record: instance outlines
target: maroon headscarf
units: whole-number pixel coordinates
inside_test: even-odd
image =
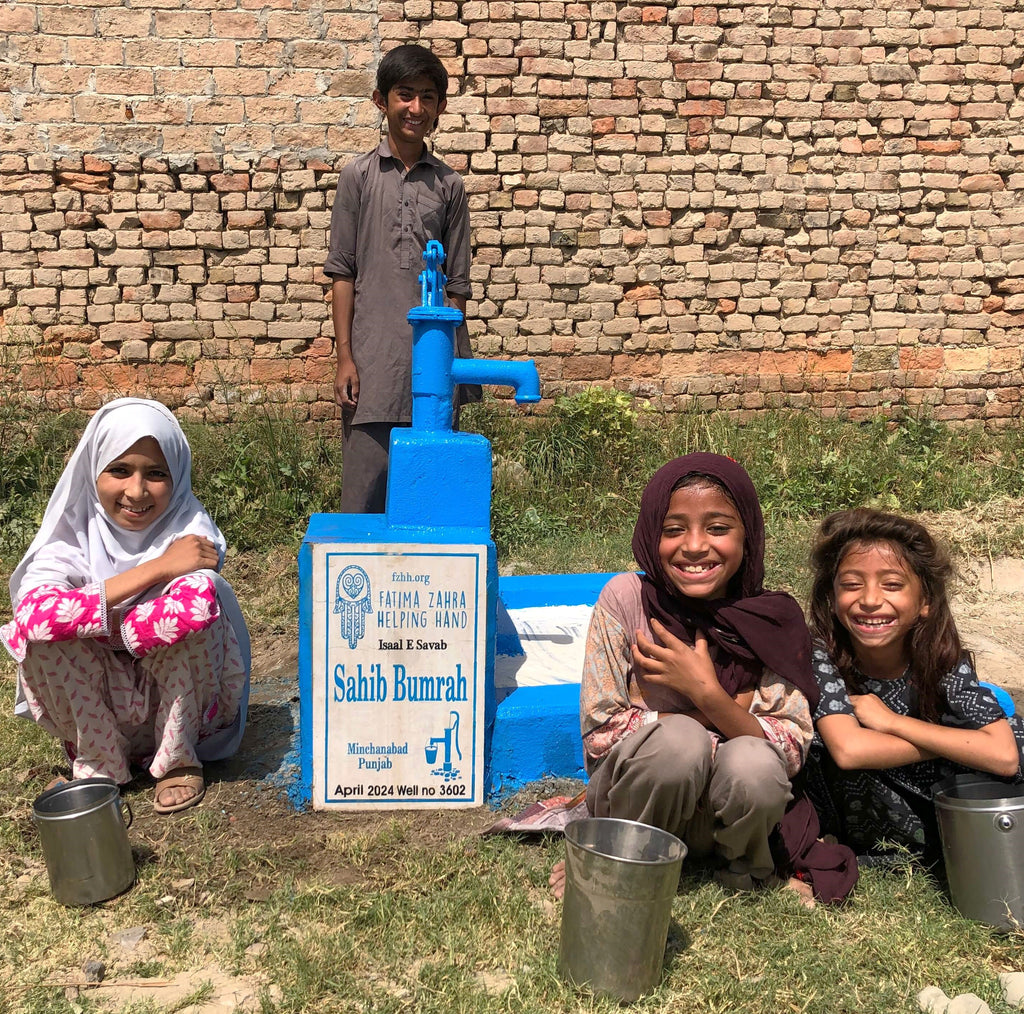
[[[747,472],[731,458],[711,453],[695,453],[672,460],[657,471],[644,490],[632,543],[633,553],[643,572],[641,590],[643,608],[648,619],[657,618],[670,632],[692,646],[699,630],[708,640],[719,681],[731,696],[758,684],[764,666],[788,680],[806,695],[813,711],[820,694],[811,670],[811,641],[802,610],[790,594],[764,591],[764,521],[756,491]],[[730,583],[726,597],[711,600],[683,597],[665,575],[658,553],[663,524],[673,492],[684,478],[693,475],[707,476],[722,484],[735,504],[744,528],[743,562]]]

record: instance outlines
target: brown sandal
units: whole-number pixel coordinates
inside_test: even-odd
[[[192,767],[186,767],[173,770],[161,778],[157,780],[154,795],[154,811],[159,814],[169,814],[190,808],[199,804],[205,796],[206,788],[202,773],[202,768]],[[166,790],[172,788],[185,788],[192,789],[194,794],[181,802],[164,806],[159,802],[161,794]]]

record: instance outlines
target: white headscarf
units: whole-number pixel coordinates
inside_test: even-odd
[[[9,580],[13,607],[33,588],[48,582],[79,587],[109,578],[160,556],[174,540],[190,533],[208,538],[216,545],[222,563],[226,545],[224,537],[191,489],[191,450],[175,417],[165,406],[153,401],[123,397],[100,408],[89,422],[48,503],[39,532]],[[100,505],[95,482],[106,466],[144,437],[154,437],[164,454],[173,483],[170,501],[165,511],[147,528],[135,532],[119,527]]]

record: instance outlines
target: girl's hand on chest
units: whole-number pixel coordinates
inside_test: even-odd
[[[186,535],[172,543],[159,559],[166,569],[168,580],[203,569],[217,570],[219,563],[219,553],[213,542],[206,537],[194,535]]]
[[[632,647],[633,664],[636,671],[648,681],[675,691],[688,698],[699,707],[710,694],[721,693],[721,687],[716,674],[705,637],[698,631],[693,648],[672,634],[657,619],[651,619],[651,629],[662,644],[655,643],[638,630],[636,634],[636,642]]]

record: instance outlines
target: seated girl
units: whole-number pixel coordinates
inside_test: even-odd
[[[913,521],[867,508],[834,513],[822,523],[813,553],[812,628],[818,640],[812,659],[821,694],[815,713],[816,739],[808,765],[808,787],[825,829],[864,855],[876,853],[883,842],[902,845],[934,861],[941,853],[931,789],[934,783],[953,773],[973,770],[1008,779],[1019,778],[1024,729],[1018,716],[1009,722],[991,691],[979,685],[970,654],[963,650],[949,607],[946,586],[951,564],[924,527]]]
[[[636,820],[666,829],[686,842],[691,856],[717,856],[721,882],[744,889],[774,876],[777,863],[770,840],[787,811],[792,819],[781,828],[785,846],[793,846],[783,872],[787,874],[811,851],[828,852],[816,839],[811,806],[787,807],[793,798],[791,779],[801,768],[813,734],[808,699],[818,697],[810,667],[810,640],[801,610],[789,595],[763,591],[764,526],[756,493],[747,473],[732,459],[712,454],[694,454],[672,461],[659,470],[644,490],[632,548],[643,573],[616,575],[600,594],[589,628],[581,690],[581,720],[586,767],[590,776],[586,802],[591,815]],[[815,893],[829,901],[845,895],[857,877],[850,856],[845,851],[825,856],[827,868],[814,882]],[[552,886],[558,894],[562,870],[552,873]],[[789,882],[809,900],[809,885]]]
[[[201,762],[225,758],[237,749],[244,726],[249,684],[249,638],[235,596],[218,572],[226,549],[223,536],[191,490],[191,450],[174,416],[157,402],[128,398],[112,402],[95,412],[51,497],[38,533],[10,580],[14,619],[0,629],[0,639],[19,664],[16,710],[62,741],[75,778],[108,777],[122,785],[131,779],[130,764],[145,766],[156,780],[154,810],[165,814],[198,804],[205,791]]]

